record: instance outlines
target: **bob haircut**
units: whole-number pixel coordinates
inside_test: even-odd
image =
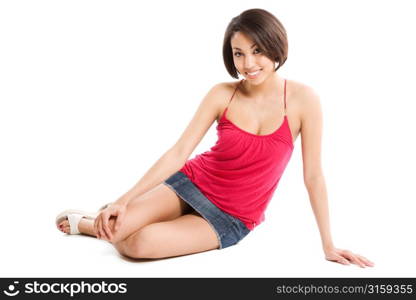
[[[258,46],[261,51],[271,60],[278,63],[278,65],[275,70],[276,71],[284,64],[287,59],[288,51],[288,43],[286,30],[279,20],[271,13],[263,9],[249,9],[234,17],[228,25],[224,35],[223,46],[223,58],[225,66],[229,74],[234,78],[238,79],[238,72],[235,66],[233,58],[233,53],[231,45],[231,39],[236,32],[241,32],[251,38]]]

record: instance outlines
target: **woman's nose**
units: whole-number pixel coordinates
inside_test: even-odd
[[[255,64],[255,58],[250,55],[247,55],[245,58],[244,63],[244,67],[246,71],[249,70],[253,69],[252,68]]]

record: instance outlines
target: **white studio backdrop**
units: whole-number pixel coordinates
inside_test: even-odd
[[[376,277],[415,276],[415,193],[414,189],[415,149],[413,138],[415,105],[414,74],[416,49],[412,1],[85,1],[55,1],[0,1],[0,197],[2,206],[0,261],[0,276],[91,276],[164,277],[169,276],[236,277]],[[307,84],[319,92],[324,115],[322,158],[330,205],[332,234],[336,246],[364,255],[376,263],[374,268],[361,269],[355,266],[345,266],[325,261],[319,234],[303,182],[300,135],[296,141],[294,153],[266,213],[266,221],[236,246],[187,256],[137,263],[121,258],[109,243],[83,236],[66,236],[56,229],[54,223],[56,214],[67,208],[95,210],[105,203],[115,200],[134,185],[168,148],[174,144],[188,124],[200,102],[210,88],[218,82],[232,81],[223,64],[221,48],[226,26],[233,17],[250,8],[263,8],[274,14],[285,25],[289,40],[289,54],[287,62],[279,71],[283,77]],[[214,124],[190,157],[210,149],[217,139]]]

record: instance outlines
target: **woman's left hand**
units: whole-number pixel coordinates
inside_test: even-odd
[[[358,254],[355,254],[348,250],[338,249],[334,247],[330,248],[324,249],[325,257],[325,259],[331,261],[339,263],[346,265],[348,265],[351,263],[355,264],[363,268],[367,266],[373,267],[374,265],[375,264],[366,258]]]

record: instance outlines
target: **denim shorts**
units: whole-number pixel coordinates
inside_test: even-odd
[[[196,211],[210,224],[217,236],[220,245],[218,249],[222,249],[236,244],[246,236],[250,231],[243,222],[221,210],[202,194],[202,193],[183,172],[178,171],[162,182],[169,187],[182,199]]]

